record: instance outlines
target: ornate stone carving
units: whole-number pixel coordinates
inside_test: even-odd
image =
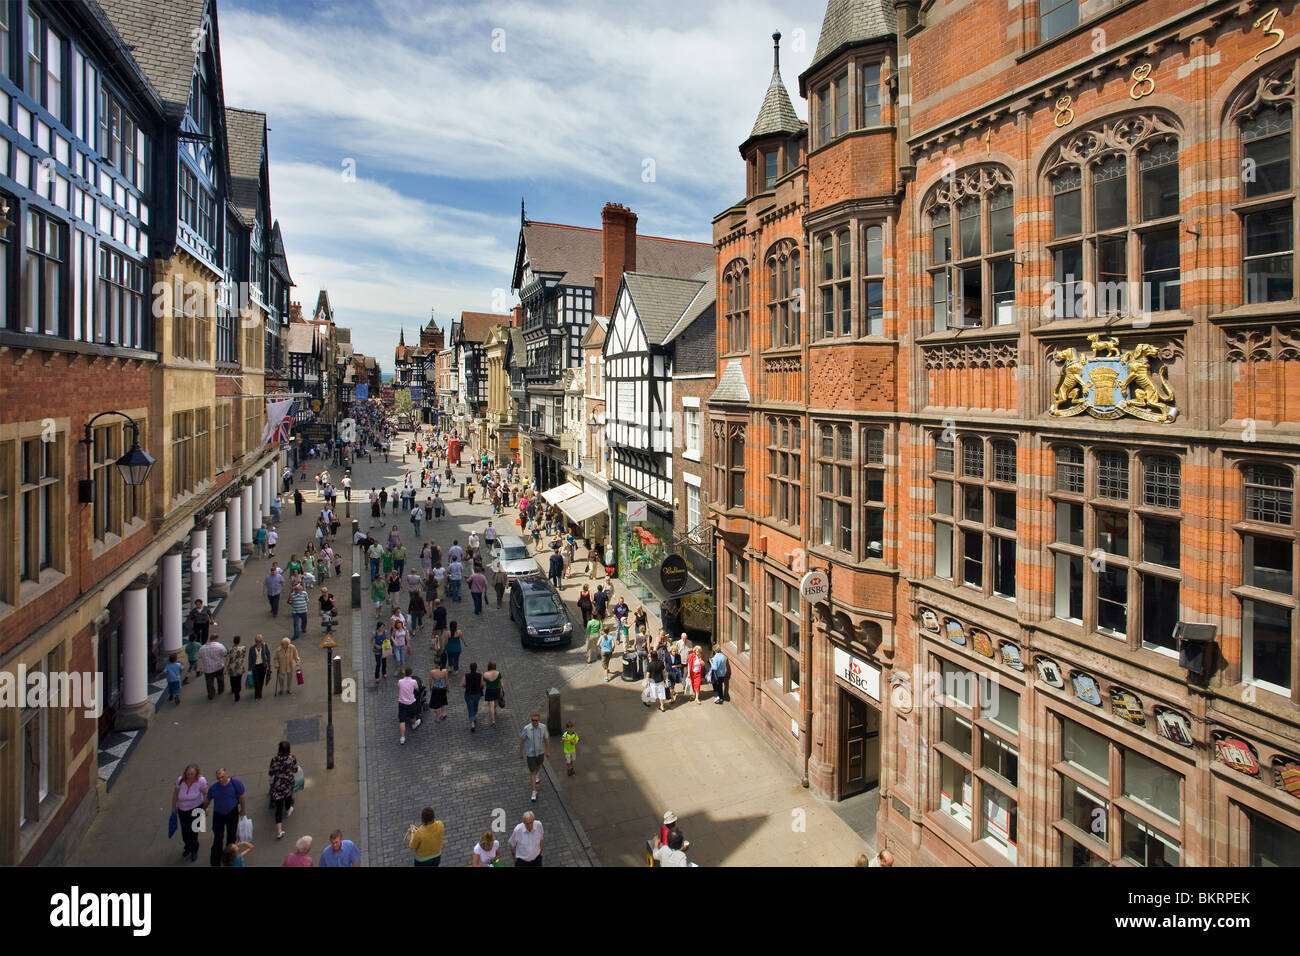
[[[1010,368],[1018,366],[1018,347],[1015,341],[1000,342],[963,342],[923,347],[922,354],[926,369],[993,368]]]
[[[1044,171],[1049,174],[1062,166],[1082,166],[1101,154],[1112,152],[1127,153],[1134,149],[1150,147],[1155,142],[1176,142],[1180,132],[1179,126],[1159,113],[1147,113],[1121,117],[1095,127],[1083,130],[1065,140],[1057,149]]]
[[[1279,67],[1275,67],[1259,75],[1253,87],[1249,88],[1240,94],[1229,115],[1234,122],[1244,118],[1252,118],[1261,109],[1270,107],[1280,102],[1290,103],[1295,91],[1295,61],[1291,60]]]
[[[957,171],[951,182],[945,182],[933,191],[925,206],[927,214],[933,207],[954,204],[967,197],[983,195],[998,188],[1014,186],[1014,180],[1009,171],[998,165],[985,164]]]
[[[1175,396],[1166,375],[1167,363],[1182,353],[1181,343],[1158,348],[1148,343],[1139,343],[1120,354],[1119,339],[1098,334],[1088,335],[1091,352],[1080,355],[1073,346],[1055,350],[1049,354],[1050,360],[1063,368],[1053,391],[1049,414],[1056,417],[1072,417],[1086,412],[1095,418],[1114,419],[1127,415],[1158,423],[1173,422],[1178,414]],[[1152,359],[1162,359],[1158,372],[1151,370]]]
[[[769,373],[800,372],[804,369],[801,359],[797,356],[789,356],[770,359],[766,359],[764,363],[764,372]]]
[[[1284,326],[1270,325],[1262,326],[1224,329],[1227,361],[1235,362],[1282,361],[1300,361],[1300,325],[1290,325]]]

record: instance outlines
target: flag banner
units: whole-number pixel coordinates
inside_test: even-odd
[[[355,387],[355,400],[359,402],[363,402],[368,400],[368,384],[357,384]]]
[[[298,403],[296,399],[268,400],[266,406],[267,419],[261,438],[262,445],[274,442],[288,441],[298,410]]]
[[[422,387],[416,386],[412,386],[409,391],[412,404],[417,406],[421,404],[423,399],[422,391]]]

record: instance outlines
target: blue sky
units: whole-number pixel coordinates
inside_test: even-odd
[[[711,242],[713,216],[743,196],[744,167],[736,148],[748,135],[770,78],[772,30],[782,31],[782,73],[800,117],[808,116],[796,79],[811,60],[825,8],[825,0],[621,3],[590,2],[446,4],[415,0],[224,0],[218,7],[226,104],[268,114],[272,211],[281,224],[297,299],[309,311],[322,287],[328,290],[339,323],[352,328],[354,344],[390,371],[399,327],[412,331],[433,313],[444,326],[462,311],[506,311],[515,301],[509,290],[522,196],[530,219],[596,227],[604,202],[620,202],[637,212],[641,233]],[[653,181],[645,181],[646,160],[653,161]]]

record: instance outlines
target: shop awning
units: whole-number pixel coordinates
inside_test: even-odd
[[[674,593],[669,593],[664,587],[661,581],[658,566],[653,568],[639,569],[634,572],[634,576],[653,593],[655,601],[660,603],[709,589],[710,585],[700,580],[693,574],[688,574],[683,589]]]
[[[567,482],[558,486],[542,492],[542,497],[550,504],[554,505],[580,494],[582,490],[571,482]]]
[[[560,510],[574,522],[581,522],[599,513],[607,510],[608,503],[605,497],[585,490],[579,495],[563,501],[559,504]]]

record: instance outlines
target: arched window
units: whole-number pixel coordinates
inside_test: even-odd
[[[1172,120],[1155,113],[1120,117],[1071,136],[1054,150],[1046,164],[1047,190],[1052,199],[1053,294],[1047,307],[1054,318],[1080,318],[1117,314],[1133,315],[1180,308],[1179,132]]]
[[[1296,235],[1293,121],[1296,93],[1296,61],[1292,60],[1257,77],[1252,85],[1240,95],[1229,115],[1238,129],[1241,145],[1241,194],[1236,210],[1243,223],[1243,298],[1247,304],[1289,300],[1295,297],[1295,259]]]
[[[726,292],[726,311],[725,316],[727,333],[726,352],[743,352],[749,349],[749,269],[743,259],[735,259],[724,270],[723,280]]]
[[[768,294],[770,325],[770,347],[798,345],[801,341],[801,305],[802,297],[799,250],[793,242],[787,241],[777,245],[770,253],[767,260],[768,270]]]
[[[930,194],[924,207],[931,238],[931,274],[933,319],[935,330],[1010,324],[1015,323],[1014,208],[1013,183],[1009,171],[997,166],[979,166],[964,170]]]

